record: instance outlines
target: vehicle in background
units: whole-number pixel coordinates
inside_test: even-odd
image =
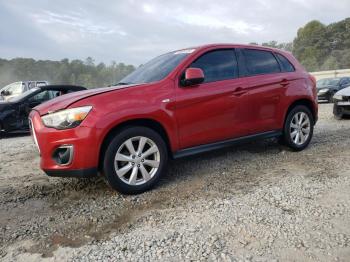
[[[84,91],[47,102],[34,108],[30,114],[33,138],[40,152],[42,169],[50,176],[83,177],[95,176],[100,171],[106,178],[111,187],[123,193],[132,194],[141,193],[155,185],[166,170],[168,157],[178,158],[258,139],[277,137],[293,150],[300,151],[307,147],[311,140],[318,113],[316,81],[298,62],[290,53],[265,47],[248,45],[215,44],[171,52],[160,56],[141,66],[119,82],[117,86]]]
[[[327,78],[318,80],[316,83],[318,94],[318,99],[319,101],[324,100],[329,102],[333,102],[333,97],[335,93],[349,85],[350,85],[350,77],[338,77],[336,78]]]
[[[62,95],[78,91],[86,90],[86,88],[78,86],[62,85],[45,85],[47,86],[36,87],[32,88],[24,93],[18,96],[10,98],[6,101],[0,101],[0,131],[4,132],[23,131],[29,131],[28,116],[33,107],[37,106],[42,103]]]
[[[333,112],[335,117],[338,119],[342,119],[345,116],[350,116],[350,84],[349,86],[339,91],[333,96],[334,102]]]
[[[33,88],[38,87],[49,85],[49,81],[18,81],[20,82],[15,82],[8,85],[0,89],[0,100],[7,100],[13,97],[16,97]]]

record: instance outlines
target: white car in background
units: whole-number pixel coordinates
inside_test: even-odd
[[[18,81],[20,82],[15,82],[8,85],[0,89],[0,100],[4,100],[6,101],[10,99],[11,98],[18,96],[27,91],[33,88],[38,87],[45,86],[49,84],[49,82],[47,81]]]
[[[350,116],[350,86],[347,87],[337,92],[333,97],[334,103],[334,107],[333,111],[334,115],[337,119],[341,119],[345,116]]]

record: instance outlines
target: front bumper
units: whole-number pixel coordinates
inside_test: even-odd
[[[333,113],[336,115],[350,115],[350,98],[349,101],[335,101],[334,104],[333,109]]]
[[[30,114],[31,132],[40,154],[41,159],[40,164],[41,169],[49,176],[70,177],[91,177],[97,175],[97,171],[99,155],[99,145],[96,138],[95,129],[84,126],[79,126],[75,128],[64,130],[57,130],[53,128],[48,128],[43,125],[41,118],[38,112],[33,110]],[[59,164],[55,155],[57,149],[68,145],[74,148],[72,157],[67,164]]]
[[[329,91],[325,93],[322,93],[318,92],[317,97],[318,95],[318,100],[320,101],[324,100],[329,101],[331,100],[331,95]]]
[[[97,172],[97,168],[86,168],[88,169],[69,170],[44,170],[44,171],[48,176],[57,177],[69,177],[84,178],[88,178],[97,176],[98,170]]]

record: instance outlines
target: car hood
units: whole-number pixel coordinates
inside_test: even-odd
[[[324,86],[317,86],[318,91],[319,90],[324,89],[337,89],[337,86],[335,85],[328,85]]]
[[[123,86],[106,87],[87,90],[75,92],[61,96],[41,104],[34,108],[34,110],[38,111],[40,115],[44,115],[48,113],[49,112],[53,112],[64,109],[68,107],[72,104],[85,98],[105,93],[127,88],[130,87],[135,86],[137,85],[121,85]]]
[[[350,96],[350,86],[348,87],[347,87],[341,90],[336,93],[337,95],[346,96]]]

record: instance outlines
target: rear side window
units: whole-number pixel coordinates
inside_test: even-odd
[[[238,69],[237,62],[234,50],[228,49],[226,50],[219,50],[208,52],[201,56],[190,65],[190,67],[195,68],[199,68],[203,70],[205,79],[204,81],[205,83],[236,78],[238,77]]]
[[[294,72],[295,70],[294,66],[291,64],[287,58],[280,54],[276,54],[276,55],[282,66],[283,72]]]
[[[249,76],[265,74],[276,73],[281,72],[280,66],[279,65],[276,59],[272,53],[268,51],[258,50],[248,49],[244,49],[243,52],[245,59],[246,68],[248,72],[247,72]]]

